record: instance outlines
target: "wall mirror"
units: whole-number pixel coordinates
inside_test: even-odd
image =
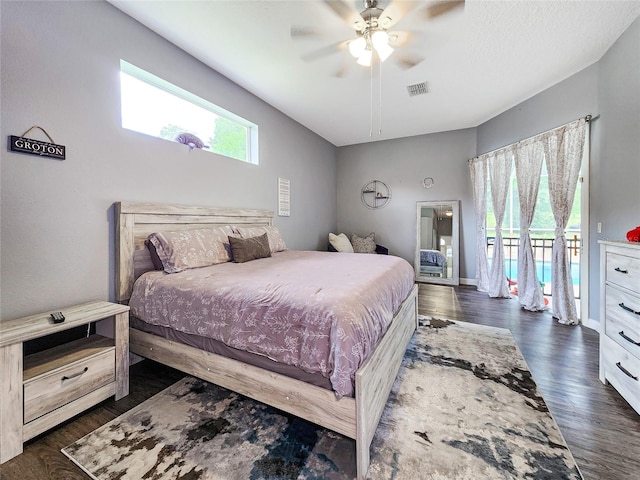
[[[417,202],[416,228],[416,248],[414,264],[417,281],[444,284],[459,285],[459,200],[453,201],[423,201]]]

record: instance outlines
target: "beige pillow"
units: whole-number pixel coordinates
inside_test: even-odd
[[[332,233],[329,233],[329,243],[339,252],[355,253],[353,247],[347,236],[343,233],[336,235]]]
[[[271,253],[267,234],[265,233],[259,236],[248,238],[239,238],[231,236],[228,237],[234,262],[238,263],[242,263],[256,259],[270,257]]]
[[[235,226],[234,229],[242,238],[249,238],[259,236],[265,233],[267,234],[270,250],[273,253],[286,250],[287,248],[278,228],[274,226],[259,226],[251,227]]]
[[[357,234],[352,234],[351,242],[353,246],[353,251],[356,253],[376,253],[375,233],[370,233],[368,236],[363,238],[356,235]]]
[[[155,248],[158,257],[162,263],[165,272],[174,273],[189,269],[227,262],[231,260],[230,250],[227,237],[234,234],[231,226],[221,226],[212,228],[151,233],[147,239]]]

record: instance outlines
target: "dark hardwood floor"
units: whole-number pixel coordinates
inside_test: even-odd
[[[598,378],[598,334],[588,328],[563,326],[552,319],[549,313],[533,313],[522,310],[516,300],[491,299],[469,286],[452,287],[420,284],[419,312],[444,318],[509,328],[528,365],[586,480],[640,479],[640,418],[617,393],[612,387],[603,385]],[[131,367],[130,395],[119,401],[109,400],[26,444],[24,453],[0,466],[1,480],[43,479],[86,480],[87,476],[61,453],[60,449],[157,393],[182,377],[182,373],[149,361],[145,361]]]

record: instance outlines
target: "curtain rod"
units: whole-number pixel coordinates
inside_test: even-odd
[[[481,157],[479,156],[490,154],[495,152],[506,148],[513,145],[517,145],[521,143],[529,140],[535,137],[540,135],[563,127],[577,120],[573,120],[566,123],[548,130],[536,134],[521,140],[512,143],[475,156],[471,159]],[[584,117],[587,124],[596,119],[599,118],[599,114],[593,116],[589,114]],[[580,118],[576,119],[580,121]]]

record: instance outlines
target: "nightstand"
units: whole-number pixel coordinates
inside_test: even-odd
[[[115,394],[116,401],[129,394],[129,307],[104,301],[97,301],[60,309],[66,318],[63,323],[54,323],[49,312],[12,320],[0,322],[0,464],[22,453],[24,442]],[[98,321],[113,323],[113,338],[95,334],[27,356],[23,355],[23,342]]]

